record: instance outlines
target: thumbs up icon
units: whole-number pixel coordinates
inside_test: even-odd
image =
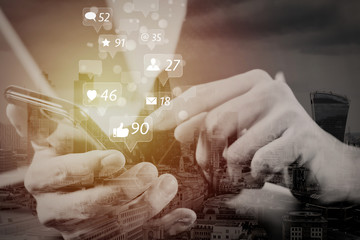
[[[123,138],[128,136],[129,134],[129,129],[127,128],[123,128],[123,123],[121,122],[119,127],[117,128],[113,128],[113,137],[123,137]]]

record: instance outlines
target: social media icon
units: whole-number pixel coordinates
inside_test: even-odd
[[[95,90],[88,90],[87,92],[87,96],[91,102],[92,101],[97,97],[97,91]]]
[[[96,13],[89,11],[90,12],[86,12],[84,16],[85,16],[86,19],[95,21],[96,23],[96,18],[95,20],[96,16]]]
[[[102,41],[103,47],[105,47],[105,46],[109,47],[109,45],[110,41],[106,38],[103,40]]]
[[[146,105],[157,105],[157,97],[146,97]]]
[[[156,72],[160,71],[159,65],[157,63],[157,59],[153,58],[151,58],[150,61],[150,65],[147,66],[146,70],[148,71],[152,71],[152,72],[156,71]]]
[[[119,127],[117,128],[113,128],[113,137],[120,138],[124,138],[128,136],[129,134],[129,130],[128,128],[124,128],[123,126],[123,122],[121,122]]]
[[[93,26],[97,33],[102,27],[106,30],[110,30],[112,27],[112,9],[110,8],[104,8],[92,7],[90,8],[83,8],[82,14],[83,18],[82,22],[84,26]]]

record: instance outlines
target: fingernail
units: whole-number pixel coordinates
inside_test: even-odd
[[[143,186],[148,185],[154,180],[157,178],[158,174],[156,167],[154,165],[147,163],[139,169],[136,175],[137,182],[139,186]]]
[[[171,195],[177,192],[178,184],[177,185],[177,180],[172,175],[166,174],[163,178],[161,182],[160,183],[159,187],[166,197],[167,196]]]
[[[194,219],[189,217],[187,217],[179,219],[175,222],[179,223],[184,224],[182,225],[188,226],[194,223]]]

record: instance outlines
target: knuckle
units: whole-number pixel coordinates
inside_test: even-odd
[[[54,184],[58,184],[62,182],[68,176],[67,172],[63,165],[62,167],[60,161],[57,165],[53,165],[45,163],[39,164],[32,164],[29,169],[25,176],[24,185],[28,192],[34,195],[39,192],[44,192],[48,189],[53,187]]]
[[[225,155],[224,157],[227,161],[227,163],[231,164],[235,164],[241,161],[242,157],[243,158],[241,153],[237,150],[236,150],[232,147],[230,146],[228,150],[227,150]]]
[[[208,133],[212,133],[218,129],[220,126],[221,128],[221,123],[224,119],[223,114],[213,113],[215,112],[211,112],[209,113],[208,113],[205,119],[205,126],[207,130]]]
[[[255,69],[248,72],[248,73],[251,77],[257,81],[261,82],[259,83],[265,82],[269,82],[267,81],[272,80],[271,76],[265,71],[260,69]]]

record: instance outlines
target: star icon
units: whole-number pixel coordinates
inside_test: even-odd
[[[108,41],[106,37],[102,42],[103,46],[103,47],[108,46],[109,47],[110,40],[109,42],[109,39]]]

